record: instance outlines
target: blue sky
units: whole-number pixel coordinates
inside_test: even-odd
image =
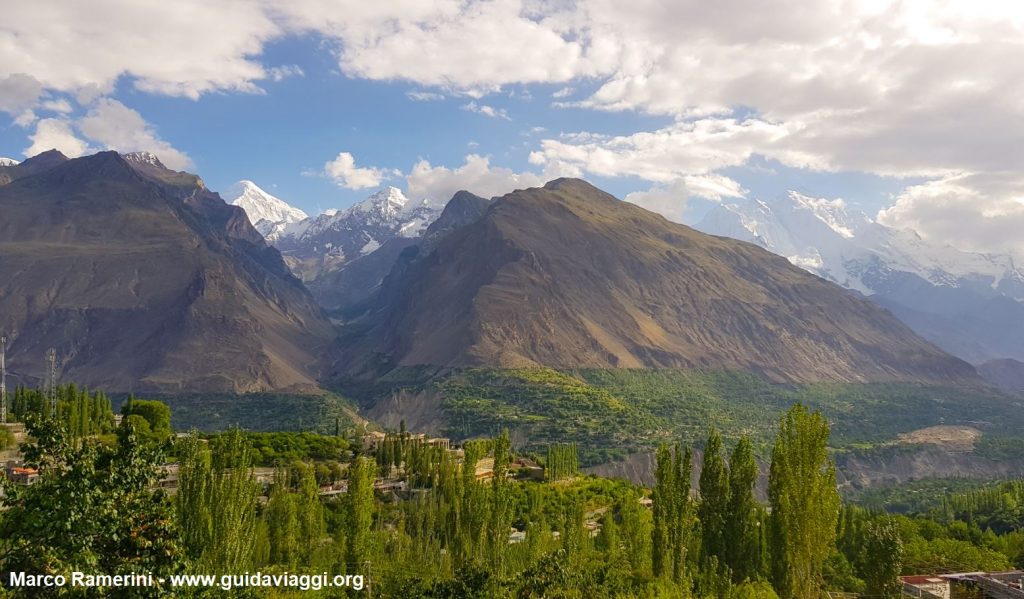
[[[840,197],[886,222],[973,249],[1001,251],[1022,245],[1014,230],[1024,229],[1024,152],[1018,151],[1024,130],[1024,89],[1018,59],[1024,49],[1024,10],[999,2],[949,0],[927,3],[856,1],[849,3],[725,0],[721,6],[641,0],[628,7],[608,0],[549,2],[521,0],[398,0],[388,3],[252,0],[154,2],[55,0],[44,9],[25,2],[10,8],[0,29],[0,85],[0,156],[17,157],[54,146],[71,156],[104,149],[154,151],[169,165],[198,173],[216,191],[245,178],[310,213],[348,206],[388,183],[437,201],[459,187],[490,196],[559,176],[582,176],[607,191],[678,220],[693,221],[716,202],[777,197],[790,188],[820,197]]]

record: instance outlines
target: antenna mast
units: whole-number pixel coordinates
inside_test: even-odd
[[[50,348],[47,353],[48,367],[48,391],[50,403],[50,411],[52,417],[56,417],[57,411],[57,385],[56,362],[56,352],[54,348]]]
[[[7,337],[4,335],[0,337],[0,424],[7,424],[7,403],[6,380],[6,349]]]

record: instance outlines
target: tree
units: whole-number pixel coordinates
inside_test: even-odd
[[[893,521],[877,521],[869,523],[866,529],[866,537],[864,547],[864,577],[866,588],[866,594],[888,599],[901,597],[902,587],[899,577],[901,572],[904,548],[898,529]]]
[[[828,453],[829,426],[820,412],[810,413],[802,404],[795,404],[782,419],[773,449],[769,480],[770,518],[770,546],[773,584],[779,596],[796,599],[816,599],[819,595],[823,566],[835,543],[840,503],[835,480],[835,467]]]
[[[751,443],[748,438],[742,437],[731,455],[729,466],[729,501],[726,519],[725,537],[726,555],[726,563],[732,572],[732,580],[736,583],[756,580],[761,573],[759,565],[759,522],[757,518],[757,503],[753,493],[758,471]]]
[[[156,578],[181,571],[184,561],[170,500],[156,484],[162,474],[163,454],[159,448],[141,442],[130,424],[119,430],[117,445],[111,447],[89,440],[76,447],[72,442],[65,426],[53,419],[41,420],[30,414],[26,422],[29,436],[35,441],[24,446],[25,463],[40,470],[41,480],[32,486],[4,485],[6,511],[0,512],[0,537],[3,547],[0,564],[4,572],[63,573],[75,570],[118,574],[150,571]],[[107,589],[105,597],[156,597],[162,592],[158,587],[146,589]],[[38,589],[29,589],[29,596],[39,596]]]
[[[133,415],[138,415],[145,419],[148,423],[151,430],[154,434],[162,435],[166,436],[170,434],[171,430],[170,424],[171,414],[170,408],[164,403],[156,400],[143,400],[132,398],[132,400],[126,403],[122,410],[122,415],[126,417]]]
[[[656,453],[656,460],[655,483],[652,496],[653,503],[652,566],[654,577],[661,577],[671,574],[673,550],[673,544],[670,535],[671,522],[674,512],[676,487],[675,487],[672,455],[668,447],[662,443]]]
[[[720,565],[726,562],[726,523],[730,500],[729,476],[725,464],[721,437],[716,429],[711,429],[704,451],[704,457],[699,481],[700,501],[698,505],[697,514],[701,524],[701,558],[706,562],[712,557],[716,557]]]
[[[350,465],[347,496],[346,537],[347,560],[350,567],[358,569],[371,556],[371,532],[374,505],[373,486],[375,473],[374,462],[364,457],[359,457]]]
[[[185,542],[198,566],[205,572],[221,572],[242,571],[253,565],[257,523],[256,508],[259,495],[259,487],[252,474],[252,451],[242,430],[234,429],[218,438],[211,450],[201,449],[195,438],[184,443],[179,474],[179,489],[177,498],[178,516],[182,524]]]

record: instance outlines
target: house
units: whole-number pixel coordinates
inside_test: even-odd
[[[32,485],[39,481],[39,475],[38,470],[30,468],[18,467],[8,468],[7,475],[14,483],[24,485]]]
[[[369,452],[376,451],[383,443],[386,437],[386,433],[379,431],[372,431],[362,436],[362,447],[365,452]]]
[[[950,580],[939,576],[929,575],[913,575],[899,577],[903,584],[905,595],[920,597],[938,597],[942,599],[951,599],[951,587]]]

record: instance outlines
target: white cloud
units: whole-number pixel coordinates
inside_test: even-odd
[[[530,155],[530,163],[541,165],[555,163],[570,164],[585,172],[607,177],[636,176],[656,183],[670,183],[689,176],[705,175],[722,168],[744,164],[753,154],[769,150],[788,133],[786,127],[756,119],[745,120],[708,118],[695,121],[680,121],[665,129],[622,136],[605,136],[584,133],[542,140],[541,149]]]
[[[54,0],[46,2],[18,2],[5,4],[0,37],[0,79],[14,71],[30,73],[50,90],[73,91],[92,84],[107,92],[122,75],[133,77],[135,87],[145,91],[196,98],[203,93],[218,90],[255,91],[255,82],[270,75],[257,59],[265,43],[284,34],[284,30],[272,17],[270,4],[253,0],[182,0],[174,2],[142,2],[134,0],[97,0],[85,3],[74,0]]]
[[[156,154],[166,166],[175,170],[184,170],[192,167],[192,161],[188,156],[164,140],[160,139],[153,128],[143,118],[139,113],[116,100],[105,98],[98,101],[76,125],[83,135],[106,148],[121,152],[146,151]]]
[[[26,113],[30,113],[44,89],[42,83],[33,77],[23,73],[13,73],[4,77],[0,76],[0,112],[5,112],[17,117]]]
[[[1024,171],[1024,101],[1024,7],[1004,0],[762,0],[679,1],[415,0],[368,2],[357,0],[183,0],[173,3],[122,0],[19,2],[5,8],[0,30],[0,108],[26,127],[36,120],[37,101],[49,90],[67,92],[86,104],[111,91],[122,76],[143,91],[195,98],[213,91],[258,91],[259,81],[289,74],[262,64],[265,45],[290,34],[313,34],[334,50],[344,75],[383,81],[404,80],[426,88],[409,94],[420,101],[442,91],[469,96],[486,108],[483,96],[509,86],[538,83],[562,85],[556,96],[575,97],[570,88],[595,90],[572,104],[596,110],[627,110],[669,116],[678,122],[658,130],[604,139],[586,134],[545,141],[535,159],[548,168],[574,168],[611,176],[636,175],[663,186],[688,177],[706,177],[755,153],[818,170],[853,170],[889,176],[923,176],[943,185],[963,174],[957,185],[976,194],[975,214],[997,211],[1019,194],[996,185],[997,173]],[[700,140],[687,123],[723,127],[722,135]],[[10,77],[30,72],[32,81]]]
[[[498,118],[506,120],[511,120],[508,115],[505,109],[498,109],[488,105],[479,104],[475,101],[472,101],[460,107],[462,108],[460,109],[486,116],[492,118]]]
[[[426,101],[437,101],[442,100],[446,97],[442,94],[434,92],[420,91],[408,91],[405,95],[409,98],[415,101],[425,102]]]
[[[668,186],[661,185],[653,186],[648,190],[629,193],[625,196],[624,200],[632,203],[663,216],[667,219],[674,222],[683,222],[683,215],[688,201],[688,191],[684,182],[680,180]]]
[[[75,158],[94,151],[87,142],[76,135],[69,121],[55,118],[48,118],[37,121],[35,132],[28,136],[32,143],[29,147],[24,150],[24,156],[31,157],[52,149],[58,150],[70,158]]]
[[[553,98],[560,99],[566,98],[576,92],[572,87],[563,87],[553,93],[552,96]]]
[[[72,112],[73,108],[70,102],[64,98],[59,98],[57,99],[52,99],[44,101],[40,104],[40,109],[63,114],[67,114]]]
[[[372,167],[364,168],[356,166],[354,156],[348,152],[340,152],[334,160],[324,163],[324,173],[340,186],[349,189],[361,189],[379,186],[391,173],[387,170]]]
[[[290,77],[303,77],[305,74],[303,70],[298,65],[285,65],[267,69],[266,77],[275,82],[279,82]]]
[[[1015,172],[981,175],[959,174],[908,187],[897,197],[893,206],[879,211],[878,220],[889,226],[914,229],[925,237],[965,249],[980,251],[993,250],[1005,251],[1012,249],[1024,252],[1024,239],[1020,236],[1024,228],[1024,174]]]
[[[448,201],[458,190],[466,190],[482,197],[491,197],[505,194],[517,189],[542,186],[546,180],[540,175],[529,172],[516,172],[507,168],[492,166],[488,157],[475,154],[466,155],[464,164],[455,168],[431,165],[428,161],[422,160],[415,164],[406,179],[409,196],[415,199],[427,198],[437,202]]]

